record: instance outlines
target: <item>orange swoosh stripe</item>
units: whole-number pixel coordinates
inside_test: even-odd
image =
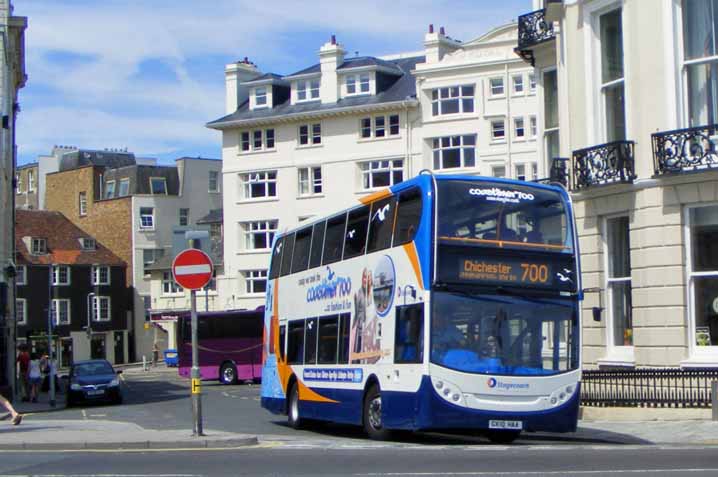
[[[417,282],[422,289],[424,289],[423,281],[421,271],[421,267],[419,263],[418,255],[414,241],[409,243],[405,244],[404,243],[403,247],[411,264],[417,279]]]
[[[366,196],[359,199],[362,204],[366,205],[374,201],[378,200],[383,199],[392,195],[390,189],[385,189],[380,191],[379,191]]]

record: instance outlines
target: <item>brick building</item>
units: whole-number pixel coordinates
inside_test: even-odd
[[[47,348],[49,302],[54,328],[55,344],[60,365],[67,366],[75,360],[94,358],[105,358],[114,363],[126,363],[128,354],[128,323],[131,310],[126,277],[126,263],[93,237],[82,231],[59,212],[22,210],[17,210],[16,236],[17,264],[16,284],[17,342],[29,344],[33,351],[44,352]]]

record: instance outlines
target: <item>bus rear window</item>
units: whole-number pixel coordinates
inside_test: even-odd
[[[368,237],[367,253],[369,253],[389,248],[391,245],[396,206],[396,196],[384,199],[373,202],[372,207]]]
[[[282,253],[284,237],[278,239],[273,251],[270,267],[270,271],[269,278],[272,279],[279,277],[281,267]]]
[[[344,259],[350,258],[364,254],[365,251],[369,216],[369,207],[365,206],[349,212],[346,231],[346,239],[344,249]]]

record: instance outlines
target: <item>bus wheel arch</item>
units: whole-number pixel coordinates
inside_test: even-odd
[[[388,440],[391,436],[391,431],[383,425],[381,391],[378,379],[372,375],[366,382],[362,410],[362,423],[365,431],[370,438],[374,440]]]
[[[219,372],[219,379],[220,383],[227,385],[232,384],[237,384],[238,380],[237,375],[237,370],[236,366],[234,362],[230,360],[226,360],[220,365]]]

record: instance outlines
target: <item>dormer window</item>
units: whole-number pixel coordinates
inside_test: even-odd
[[[346,78],[346,94],[351,95],[366,94],[370,92],[370,74],[360,74],[358,75],[348,75]]]
[[[267,88],[265,87],[260,87],[255,89],[255,106],[258,107],[262,107],[267,106]]]
[[[96,242],[94,238],[90,238],[84,237],[86,238],[81,238],[81,243],[83,251],[84,250],[95,250],[96,248]]]
[[[45,238],[32,238],[31,243],[32,250],[31,251],[32,255],[43,255],[47,254],[47,242]]]
[[[308,101],[315,100],[319,98],[320,90],[320,82],[317,78],[316,80],[298,81],[297,84],[297,102]]]
[[[162,177],[150,177],[151,193],[154,195],[167,195],[167,190],[166,179]]]
[[[105,191],[105,199],[109,199],[114,197],[115,193],[115,190],[116,182],[113,180],[109,181],[107,181]]]
[[[118,197],[123,197],[129,195],[129,190],[130,182],[129,178],[125,178],[120,180],[119,185]]]

